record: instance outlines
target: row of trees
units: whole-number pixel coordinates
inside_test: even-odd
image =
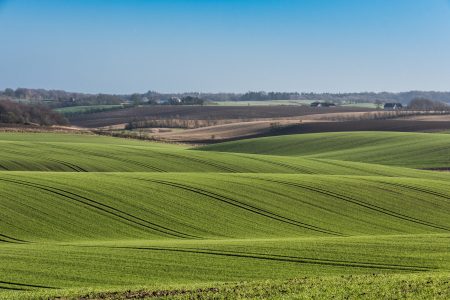
[[[180,99],[191,97],[205,100],[206,101],[243,101],[286,100],[313,100],[338,103],[383,102],[394,102],[406,104],[412,100],[417,98],[443,102],[450,102],[450,92],[422,91],[413,91],[398,93],[383,92],[377,93],[373,92],[351,93],[313,93],[279,92],[250,91],[246,93],[201,93],[197,92],[177,93],[161,93],[154,91],[149,91],[145,93],[139,93],[119,95],[107,94],[96,94],[76,93],[59,90],[32,89],[22,88],[12,89],[8,88],[3,91],[0,90],[0,99],[18,99],[36,101],[44,101],[52,106],[57,107],[80,105],[117,104],[126,102],[156,104],[163,100],[167,100],[175,97]]]
[[[0,100],[0,123],[25,124],[53,125],[65,125],[69,122],[61,115],[53,111],[49,108],[45,106],[41,105],[25,104],[15,102],[7,100]]]
[[[255,101],[255,100],[259,101],[274,100],[300,100],[301,98],[301,94],[296,92],[267,92],[269,93],[263,92],[247,92],[239,97],[240,102],[241,101]]]
[[[408,109],[415,110],[439,111],[445,111],[450,110],[450,106],[444,102],[432,100],[424,98],[416,98],[411,101],[408,105]]]
[[[93,105],[114,105],[123,103],[126,99],[122,96],[106,94],[97,94],[75,93],[58,90],[31,89],[21,88],[15,90],[8,88],[3,91],[0,91],[0,100],[25,100],[31,102],[38,102],[54,108],[61,107]]]

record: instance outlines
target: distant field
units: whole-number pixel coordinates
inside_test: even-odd
[[[199,149],[182,146],[82,134],[32,133],[0,133],[0,299],[145,299],[324,299],[367,298],[448,299],[450,274],[450,204],[449,173],[417,170],[411,168],[442,166],[449,161],[450,135],[418,133],[354,132],[295,135],[218,144]]]
[[[406,132],[433,132],[450,131],[450,121],[419,121],[407,119],[389,119],[387,120],[362,120],[350,121],[328,122],[305,122],[301,124],[295,124],[292,126],[283,127],[271,132],[271,135],[277,135],[313,133],[334,132],[372,131],[383,131]]]
[[[266,100],[264,101],[219,101],[213,102],[207,105],[231,106],[267,106],[294,105],[309,105],[313,102],[327,102],[323,100]],[[368,108],[373,109],[377,108],[377,105],[373,103],[354,103],[350,104],[343,104],[339,106],[346,107],[353,107]],[[334,101],[329,101],[332,102]]]
[[[315,101],[313,100],[267,100],[265,101],[221,101],[213,102],[209,105],[230,106],[268,106],[289,105],[308,105],[313,102]]]
[[[186,146],[129,140],[100,136],[81,134],[31,133],[0,133],[0,145],[2,152],[0,159],[0,171],[42,171],[75,172],[211,172],[234,173],[282,173],[368,175],[399,176],[421,177],[426,176],[441,176],[434,173],[426,175],[420,171],[377,165],[352,162],[344,162],[314,157],[308,158],[297,156],[290,157],[285,155],[281,156],[232,153],[221,153],[209,151],[197,151]],[[435,158],[435,163],[428,166],[443,165],[448,159],[446,155]],[[415,155],[416,159],[427,160],[427,150]],[[223,150],[220,145],[203,148]],[[419,135],[426,142],[429,138],[427,134]],[[429,152],[433,149],[434,144],[430,144]],[[370,133],[366,140],[370,142]],[[223,144],[226,148],[231,144]]]
[[[327,108],[314,108],[307,106],[243,106],[239,107],[227,106],[174,106],[166,105],[164,106],[145,106],[105,112],[94,113],[86,115],[79,115],[70,118],[71,123],[78,126],[91,128],[108,126],[130,122],[134,120],[157,119],[215,120],[233,119],[236,120],[248,120],[266,118],[291,118],[314,114],[324,114],[340,112],[353,112],[370,111],[370,109],[362,108],[343,107]]]
[[[369,108],[376,109],[378,106],[374,103],[368,102],[370,103],[357,103],[347,104],[343,104],[340,106],[349,107],[354,107]]]
[[[178,131],[172,129],[168,132],[158,133],[152,133],[147,135],[166,141],[190,143],[203,143],[207,144],[227,141],[269,136],[275,136],[293,134],[300,134],[330,132],[376,131],[415,132],[440,132],[444,133],[450,130],[450,122],[446,121],[429,121],[397,120],[393,119],[385,120],[368,120],[346,121],[328,121],[309,119],[314,117],[327,116],[325,115],[310,115],[301,118],[304,120],[276,120],[278,119],[263,121],[235,122],[228,124],[211,126]]]
[[[95,112],[108,111],[114,109],[120,108],[123,106],[121,105],[93,105],[91,106],[76,106],[59,108],[53,109],[56,111],[63,114],[69,115],[76,114],[91,113]]]
[[[418,168],[450,167],[450,136],[445,134],[410,133],[388,132],[341,132],[339,133],[324,133],[301,135],[289,135],[245,140],[206,146],[199,149],[214,151],[292,156],[299,156],[313,158],[321,158],[382,164]]]

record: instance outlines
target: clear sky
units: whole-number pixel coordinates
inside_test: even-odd
[[[127,93],[154,90],[165,92],[196,91],[217,91],[244,92],[249,90],[317,92],[434,90],[450,91],[450,0],[214,0],[122,0],[0,0],[0,88],[13,87],[43,88],[87,92]]]

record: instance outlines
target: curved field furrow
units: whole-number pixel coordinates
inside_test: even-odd
[[[144,250],[157,251],[168,251],[201,254],[230,257],[247,258],[262,260],[279,261],[283,262],[307,264],[315,264],[327,266],[336,266],[376,269],[383,269],[401,271],[430,271],[432,268],[421,266],[415,266],[395,265],[358,262],[344,261],[325,259],[320,259],[299,257],[282,255],[268,255],[259,253],[228,251],[216,251],[208,249],[188,248],[168,248],[146,247],[122,247],[122,249]]]
[[[392,289],[412,291],[394,296],[417,294],[419,298],[447,299],[450,289],[445,290],[450,272],[450,206],[449,173],[417,170],[411,168],[443,168],[450,164],[450,135],[352,132],[276,137],[217,144],[194,150],[187,147],[88,135],[0,133],[0,282],[0,299],[144,298],[148,297],[201,298],[265,298],[267,294],[256,282],[260,281],[270,285],[273,280],[317,278],[314,284],[322,286],[324,277],[332,276],[344,282],[343,276],[370,276],[370,290],[379,289],[378,298],[386,297]],[[356,294],[334,294],[336,284],[327,286],[334,291],[315,295],[307,294],[312,287],[303,283],[294,285],[308,298],[363,297],[361,286],[355,287]],[[248,281],[257,288],[251,293],[224,292],[220,285]],[[278,295],[289,297],[291,288],[277,285]],[[416,276],[417,281],[406,281],[397,276]],[[384,290],[375,285],[382,282]]]
[[[334,133],[326,133],[291,135],[252,139],[216,144],[198,148],[199,150],[241,153],[290,156],[297,156],[360,162],[417,168],[429,168],[450,167],[450,136],[446,134],[383,132],[336,132]]]
[[[0,242],[17,243],[28,243],[27,241],[11,237],[0,233]]]
[[[424,188],[421,188],[417,186],[409,185],[405,184],[397,183],[386,182],[385,180],[379,180],[385,185],[390,185],[396,187],[400,187],[405,188],[422,193],[431,195],[436,196],[442,198],[446,200],[450,200],[450,196],[439,192]]]
[[[341,161],[326,159],[326,163],[331,166],[340,168],[344,167],[349,168],[351,169],[353,173],[357,174],[363,172],[361,173],[367,172],[366,165],[352,164],[346,161]],[[386,176],[386,173],[381,170],[377,170],[376,168],[372,168],[370,176]],[[319,163],[323,162],[324,160],[318,159],[310,158],[311,160],[316,162]]]
[[[324,236],[344,236],[360,234],[436,233],[449,232],[449,223],[445,216],[450,207],[450,203],[441,201],[439,195],[420,194],[406,187],[399,187],[398,192],[380,191],[379,177],[344,177],[312,175],[193,174],[160,174],[86,173],[28,173],[0,174],[0,187],[6,192],[0,202],[0,224],[4,235],[13,236],[18,239],[36,241],[32,237],[34,233],[42,239],[46,231],[45,240],[83,240],[86,234],[107,239],[114,236],[135,239],[140,235],[145,239],[172,238],[185,239],[271,237]],[[15,230],[11,226],[18,217],[23,220]],[[443,182],[427,180],[431,186],[442,186]],[[403,183],[416,184],[416,179],[401,179]],[[83,222],[79,228],[68,225]],[[52,227],[61,228],[61,232],[55,232]],[[51,217],[53,213],[57,215],[56,219]],[[13,190],[17,196],[13,197]]]
[[[20,290],[40,289],[58,289],[55,287],[41,285],[31,284],[27,284],[14,282],[2,281],[0,279],[0,289]]]
[[[172,154],[166,153],[164,153],[164,155],[170,157],[180,159],[178,158],[182,158],[187,160],[196,162],[206,166],[210,166],[221,172],[228,172],[235,173],[240,172],[236,169],[232,168],[229,166],[220,164],[210,160],[205,159],[201,159],[197,157],[177,154],[171,153]]]
[[[338,199],[352,203],[371,210],[397,218],[426,226],[432,227],[437,229],[441,229],[445,231],[450,232],[450,227],[447,227],[411,217],[379,206],[375,205],[344,195],[333,192],[329,190],[325,190],[320,188],[308,186],[290,182],[275,180],[267,179],[263,180],[277,183],[299,187],[308,190],[329,196],[333,197],[334,199]],[[397,186],[402,186],[398,183]],[[409,188],[408,186],[403,186]]]
[[[70,170],[77,172],[88,172],[87,170],[79,166],[75,165],[71,163],[58,160],[49,158],[49,160],[53,161],[57,163],[67,167]]]
[[[0,157],[0,164],[4,170],[17,171],[118,172],[210,172],[233,173],[274,173],[348,175],[370,175],[415,177],[440,178],[449,177],[444,174],[393,167],[363,163],[322,159],[315,157],[300,157],[259,155],[253,154],[219,153],[210,151],[202,151],[188,150],[180,146],[170,145],[161,145],[149,142],[140,142],[125,140],[122,144],[118,144],[118,139],[92,136],[55,134],[25,134],[22,142],[17,141],[18,134],[0,133],[0,147],[3,151]],[[43,142],[44,138],[48,138],[48,142]],[[55,140],[58,136],[62,141]]]
[[[252,205],[247,204],[225,196],[209,191],[204,190],[199,188],[166,181],[157,180],[139,179],[160,184],[167,185],[171,187],[179,188],[197,194],[203,195],[211,198],[237,207],[265,217],[285,223],[304,228],[310,230],[331,235],[341,236],[344,234],[330,230],[322,228],[295,220],[290,219]]]
[[[260,162],[268,163],[273,165],[292,170],[301,174],[313,174],[315,173],[310,170],[306,169],[308,168],[301,167],[291,164],[279,162],[273,160],[263,159],[262,157],[256,156],[246,156],[245,158],[253,160]],[[244,156],[239,156],[242,157]]]
[[[120,153],[120,152],[115,155],[110,155],[104,152],[96,151],[91,151],[84,149],[77,148],[77,152],[83,154],[90,156],[94,159],[99,158],[104,158],[108,159],[112,161],[117,161],[143,168],[149,170],[147,171],[165,172],[164,170],[148,164],[143,163],[139,161],[123,158],[128,155],[126,152]],[[51,148],[68,151],[73,150],[73,147],[67,146],[64,147],[60,145],[50,145]]]
[[[39,184],[35,184],[28,182],[23,181],[0,178],[1,181],[5,181],[21,185],[23,185],[43,190],[47,192],[55,194],[63,197],[83,204],[95,209],[99,211],[113,216],[123,221],[126,221],[135,225],[147,228],[162,234],[178,238],[200,238],[195,236],[183,233],[151,222],[119,210],[113,207],[88,198],[63,190],[52,187]]]

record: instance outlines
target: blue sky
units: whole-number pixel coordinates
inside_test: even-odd
[[[62,89],[73,91],[119,93],[144,92],[151,89],[166,92],[195,91],[219,91],[242,92],[250,90],[324,92],[428,90],[450,90],[450,0],[442,0],[215,0],[157,0],[153,1],[133,0],[84,0],[0,0],[0,88],[19,87]]]

